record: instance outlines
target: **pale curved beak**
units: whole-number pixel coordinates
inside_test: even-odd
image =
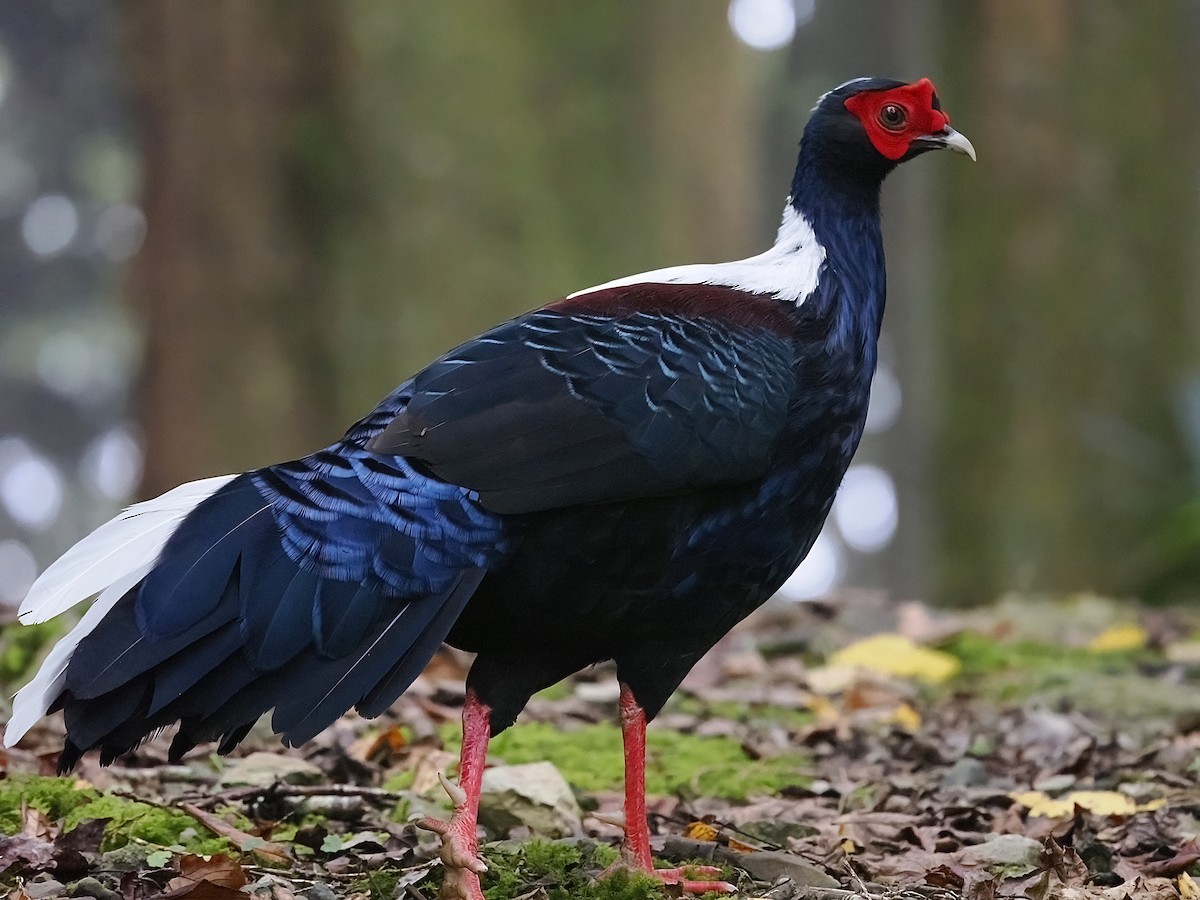
[[[938,134],[929,136],[926,140],[940,147],[962,153],[968,156],[972,161],[976,161],[976,153],[972,144],[965,136],[947,125],[944,130]]]

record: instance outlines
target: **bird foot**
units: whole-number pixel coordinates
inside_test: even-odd
[[[687,866],[671,868],[660,868],[647,867],[622,859],[605,869],[599,877],[603,879],[619,870],[640,871],[660,881],[665,885],[678,886],[683,893],[693,895],[700,895],[711,892],[730,894],[736,893],[737,889],[732,883],[714,879],[722,873],[721,867],[707,866]],[[706,878],[711,880],[699,880]]]
[[[478,876],[488,870],[478,851],[475,811],[468,806],[466,793],[439,773],[440,781],[455,805],[453,814],[448,821],[425,816],[415,822],[417,827],[436,833],[441,837],[442,844],[439,854],[445,867],[445,876],[439,896],[441,900],[484,900]]]

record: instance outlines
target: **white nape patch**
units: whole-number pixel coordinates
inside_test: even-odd
[[[822,94],[818,98],[816,103],[810,112],[815,112],[828,96],[842,89],[857,83],[872,81],[872,77],[863,76],[853,78]]]
[[[699,264],[675,266],[626,277],[573,293],[571,297],[611,288],[644,283],[701,284],[731,287],[745,292],[770,295],[787,302],[801,304],[816,290],[821,266],[826,258],[826,249],[817,239],[810,222],[788,202],[773,247],[761,254],[741,260],[715,264]]]
[[[12,746],[42,717],[61,689],[69,660],[80,641],[90,633],[126,592],[151,570],[169,537],[192,509],[236,476],[228,475],[199,480],[178,487],[154,499],[133,505],[77,543],[45,571],[31,587],[18,613],[22,624],[41,623],[94,596],[100,595],[73,630],[56,643],[32,680],[15,695],[13,714],[4,733],[4,746]]]

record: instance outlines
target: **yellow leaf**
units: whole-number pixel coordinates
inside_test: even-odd
[[[837,708],[830,700],[817,694],[810,694],[806,701],[807,706],[819,723],[826,724],[837,722],[840,716]]]
[[[955,676],[961,668],[958,659],[944,652],[918,646],[906,637],[896,634],[880,634],[852,644],[833,654],[829,661],[834,666],[855,666],[883,674],[915,679],[929,683],[942,683]]]
[[[1159,799],[1139,805],[1132,798],[1115,791],[1078,791],[1070,793],[1059,799],[1055,799],[1040,791],[1015,792],[1010,795],[1015,801],[1028,809],[1031,816],[1050,818],[1059,818],[1072,815],[1076,806],[1098,815],[1113,816],[1128,816],[1138,812],[1155,810],[1165,805],[1165,800]]]
[[[1146,646],[1148,639],[1148,634],[1142,627],[1136,624],[1114,625],[1106,629],[1090,641],[1088,647],[1092,652],[1099,653],[1118,652],[1142,649]]]
[[[1180,875],[1178,879],[1178,889],[1182,900],[1197,900],[1200,896],[1200,889],[1192,877],[1185,872]]]
[[[684,830],[683,836],[697,841],[712,842],[716,840],[719,832],[712,824],[699,821],[691,821]]]
[[[922,720],[920,714],[909,704],[905,702],[900,704],[892,713],[889,718],[890,721],[896,724],[902,729],[910,733],[914,733],[919,730]]]

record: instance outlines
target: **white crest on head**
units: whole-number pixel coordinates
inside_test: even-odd
[[[866,76],[862,76],[853,78],[822,94],[818,97],[817,101],[812,110],[814,113],[829,95],[856,83],[871,81],[872,79]]]
[[[729,287],[750,293],[770,295],[784,301],[800,305],[816,290],[821,267],[826,257],[826,250],[818,240],[809,221],[789,203],[785,208],[782,221],[773,246],[763,253],[741,260],[715,264],[698,264],[669,267],[614,280],[570,295],[574,297],[600,290],[643,283],[700,284]]]

